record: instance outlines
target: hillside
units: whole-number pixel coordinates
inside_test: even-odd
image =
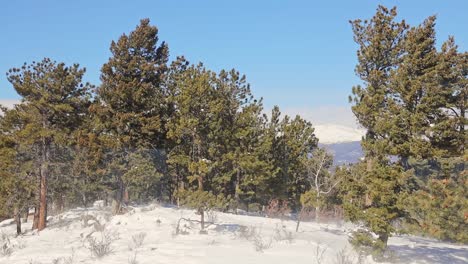
[[[334,165],[343,165],[357,162],[364,156],[360,142],[361,141],[353,141],[351,142],[347,142],[324,144],[319,144],[319,146],[323,147],[329,151],[334,157]]]
[[[208,234],[199,234],[198,224],[182,220],[180,232],[185,234],[174,235],[177,222],[181,217],[194,220],[200,218],[191,211],[173,208],[167,208],[153,204],[133,208],[126,214],[112,217],[107,208],[96,207],[87,209],[78,208],[49,219],[50,224],[48,228],[39,233],[29,231],[17,238],[11,238],[9,246],[13,246],[10,256],[0,256],[0,264],[60,264],[81,263],[85,264],[98,263],[108,264],[129,263],[149,264],[158,263],[181,263],[185,264],[206,263],[266,263],[271,264],[298,263],[337,263],[337,256],[344,251],[347,258],[353,259],[353,263],[357,263],[357,256],[352,252],[347,240],[347,233],[354,227],[341,223],[319,224],[309,222],[301,224],[300,232],[294,233],[295,222],[262,217],[219,213],[209,215],[208,220],[215,223],[208,227]],[[468,247],[440,242],[413,236],[398,236],[390,238],[389,247],[395,252],[397,263],[446,263],[459,264],[468,262]],[[110,239],[111,253],[99,259],[92,256],[89,249],[89,237],[94,237],[98,242],[104,237]],[[0,232],[12,236],[14,229],[10,219],[0,223]],[[363,263],[374,263],[368,257]]]

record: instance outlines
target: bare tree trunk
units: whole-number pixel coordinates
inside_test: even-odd
[[[24,218],[23,223],[27,223],[28,222],[29,212],[29,207],[27,207],[25,208],[23,214],[24,212]]]
[[[43,136],[42,141],[42,155],[40,171],[40,183],[39,206],[39,214],[38,225],[37,227],[39,231],[43,230],[46,226],[47,216],[47,183],[49,172],[49,157],[50,159],[49,140]],[[46,128],[46,123],[47,122],[43,121],[43,127]]]
[[[39,199],[41,190],[40,186],[41,187],[40,183],[41,179],[40,172],[40,167],[36,174],[36,181],[37,179],[36,185],[37,183],[34,208],[34,214],[33,219],[32,230],[38,229],[39,215],[39,206],[40,202]]]
[[[33,223],[32,228],[33,230],[38,229],[39,216],[39,212],[37,204],[34,209]]]
[[[320,191],[318,187],[317,190],[316,202],[315,211],[315,220],[318,224],[319,221],[320,213]]]
[[[20,235],[21,233],[21,210],[16,206],[15,205],[14,212],[14,218],[16,225],[16,231],[17,235]]]
[[[315,208],[315,220],[318,224],[319,221],[320,207],[317,205]]]
[[[383,244],[386,249],[388,241],[389,236],[388,233],[382,233],[380,234],[379,234],[378,238]]]
[[[201,218],[201,222],[200,220],[201,226],[201,231],[204,231],[204,225],[205,227],[204,223],[205,225],[204,216],[204,211],[205,210],[201,209],[199,211]]]
[[[62,213],[64,210],[64,199],[62,194],[58,194],[56,201],[57,214],[58,213]]]
[[[235,191],[235,199],[238,204],[239,204],[240,200],[239,196],[240,184],[240,170],[238,169],[236,173]]]
[[[304,211],[304,206],[300,211],[297,218],[296,228],[296,232],[298,232],[302,216],[302,215]]]

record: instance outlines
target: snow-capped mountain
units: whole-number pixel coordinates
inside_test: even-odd
[[[365,130],[334,124],[315,125],[315,133],[319,140],[319,145],[329,151],[334,157],[335,165],[340,165],[358,162],[363,155],[362,149],[360,143],[361,138],[365,135]]]
[[[365,130],[340,125],[332,124],[324,124],[322,125],[315,125],[315,135],[319,138],[319,142],[323,144],[329,144],[345,142],[349,142],[360,141],[362,137],[365,133]]]

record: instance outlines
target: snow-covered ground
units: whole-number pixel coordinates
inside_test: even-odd
[[[267,264],[337,263],[337,255],[345,249],[347,255],[357,261],[357,257],[347,242],[347,231],[353,227],[347,224],[320,224],[308,222],[302,223],[298,233],[294,232],[296,222],[253,216],[218,213],[209,219],[217,218],[212,225],[207,226],[208,234],[199,234],[199,224],[181,220],[181,233],[189,233],[175,235],[175,225],[181,217],[196,220],[200,219],[193,211],[159,206],[154,204],[137,207],[123,215],[111,216],[107,208],[75,209],[50,218],[48,228],[38,233],[29,231],[17,238],[13,237],[15,226],[8,220],[0,223],[0,232],[12,236],[10,243],[13,248],[10,256],[0,256],[0,264],[40,264],[100,263],[109,264],[113,263],[148,264],[162,263],[187,264],[203,263],[220,264],[269,263]],[[468,246],[450,244],[413,236],[392,237],[389,242],[390,247],[395,253],[399,263],[450,263],[455,264],[468,262]],[[111,239],[112,253],[99,259],[91,255],[89,248],[89,237],[95,237],[99,242],[103,234],[107,234]],[[139,247],[132,241],[142,232],[146,234]],[[256,250],[255,246],[264,245],[263,252]],[[374,263],[368,257],[363,263]],[[105,224],[104,232],[95,230],[102,230]],[[132,263],[133,258],[138,262]]]

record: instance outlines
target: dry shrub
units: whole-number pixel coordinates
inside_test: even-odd
[[[290,209],[288,203],[286,200],[272,199],[269,203],[265,210],[265,213],[267,217],[274,218],[279,218],[283,219],[286,215],[290,213]]]
[[[130,248],[132,249],[136,249],[141,247],[143,244],[144,240],[146,237],[146,233],[142,232],[139,233],[132,236],[132,244]]]
[[[101,232],[99,232],[99,237],[97,238],[93,236],[89,236],[87,239],[87,243],[88,243],[87,247],[90,251],[93,256],[99,259],[112,253],[113,249],[111,245],[114,240],[118,238],[118,234],[110,231],[108,230],[104,230]]]

